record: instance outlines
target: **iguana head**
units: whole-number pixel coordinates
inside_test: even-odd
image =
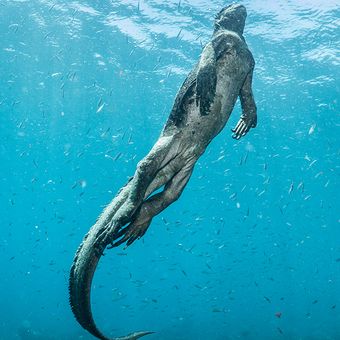
[[[231,4],[222,9],[216,16],[215,21],[214,33],[221,29],[224,29],[236,32],[240,35],[242,35],[244,30],[245,22],[247,15],[246,9],[243,5],[235,4]]]

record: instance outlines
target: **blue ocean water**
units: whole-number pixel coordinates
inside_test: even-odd
[[[197,164],[192,177],[180,199],[154,219],[146,235],[130,247],[106,251],[94,278],[92,294],[94,317],[100,329],[107,335],[116,336],[139,330],[152,330],[156,332],[150,339],[335,339],[340,339],[339,110],[339,35],[339,2],[318,0],[280,1],[244,0],[248,16],[244,35],[256,61],[253,89],[258,109],[258,126],[240,141],[232,140],[230,131],[242,113],[238,102],[226,128],[215,138]],[[83,237],[104,207],[134,172],[137,162],[146,155],[158,137],[171,109],[176,92],[198,59],[203,45],[210,40],[215,14],[228,3],[220,0],[122,0],[100,1],[0,0],[0,154],[1,268],[0,291],[0,339],[93,339],[74,319],[68,303],[68,275],[74,254]]]

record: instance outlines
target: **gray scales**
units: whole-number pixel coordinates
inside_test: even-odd
[[[93,276],[100,258],[106,248],[116,247],[124,243],[128,246],[145,234],[153,218],[179,198],[191,175],[196,162],[216,135],[223,129],[239,96],[243,113],[233,131],[233,138],[238,139],[245,135],[250,129],[256,126],[257,120],[256,107],[252,91],[252,77],[255,62],[243,36],[244,27],[247,14],[244,6],[233,4],[222,9],[216,16],[212,39],[204,48],[197,64],[185,80],[176,97],[171,113],[159,138],[149,153],[138,164],[135,174],[108,205],[84,238],[76,253],[70,272],[69,285],[70,304],[75,317],[82,327],[96,337],[103,340],[130,340],[137,339],[153,332],[137,332],[123,337],[108,338],[100,332],[94,322],[91,310],[90,295]],[[152,193],[163,187],[162,191],[155,194]]]

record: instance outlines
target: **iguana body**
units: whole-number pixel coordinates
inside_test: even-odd
[[[233,137],[237,139],[246,134],[250,128],[256,126],[256,108],[251,88],[254,60],[242,35],[246,17],[246,9],[240,5],[229,5],[216,16],[214,33],[211,40],[204,48],[197,64],[184,82],[177,95],[171,113],[159,138],[147,156],[138,163],[136,171],[131,180],[123,187],[110,204],[106,207],[96,223],[85,237],[77,252],[71,269],[69,285],[71,307],[79,323],[92,334],[102,340],[110,340],[97,329],[92,317],[90,302],[91,283],[98,262],[106,246],[115,247],[125,242],[128,246],[135,240],[143,236],[155,216],[179,198],[191,175],[195,164],[213,138],[224,128],[239,96],[243,113],[234,131]],[[152,332],[140,332],[116,339],[133,340]],[[152,193],[164,186],[163,190],[155,194]]]

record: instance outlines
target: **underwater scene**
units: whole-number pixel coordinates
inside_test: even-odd
[[[0,207],[1,217],[0,340],[132,339],[179,340],[277,339],[340,340],[340,171],[339,68],[340,5],[338,0],[245,0],[239,5],[223,0],[0,0]]]

